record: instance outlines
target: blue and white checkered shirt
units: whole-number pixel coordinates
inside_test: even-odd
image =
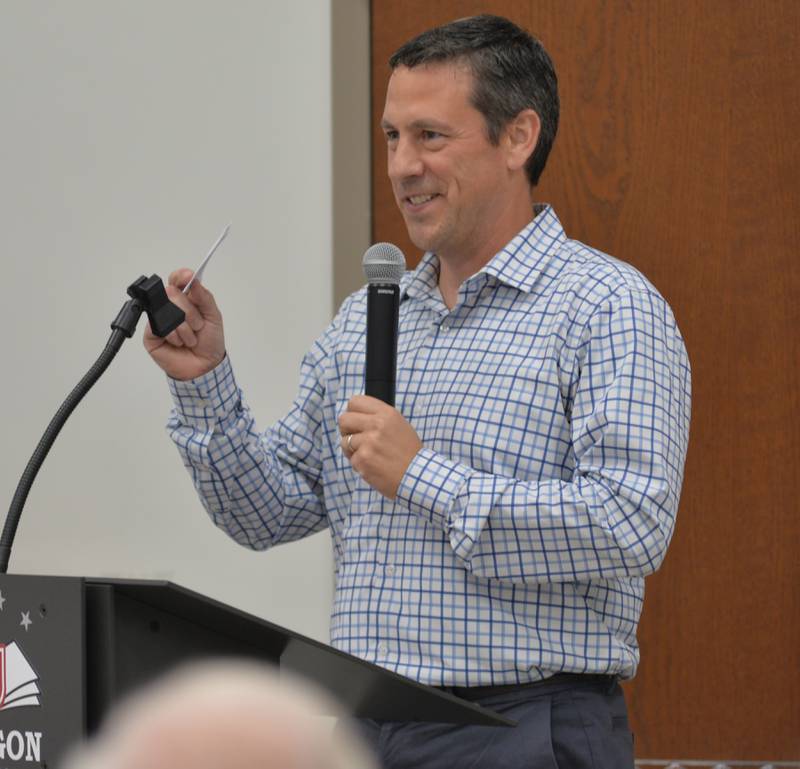
[[[288,415],[267,431],[258,433],[227,359],[215,371],[190,382],[170,382],[176,405],[168,426],[213,521],[239,543],[258,550],[330,527],[335,552],[336,588],[330,635],[334,646],[426,684],[463,686],[528,682],[561,672],[633,675],[638,662],[636,631],[643,600],[643,577],[659,567],[672,534],[682,480],[690,413],[690,371],[684,344],[667,303],[636,269],[566,237],[556,214],[548,206],[459,291],[457,306],[448,311],[438,290],[438,259],[430,253],[402,280],[398,346],[397,405],[424,443],[403,477],[395,502],[384,498],[358,477],[341,450],[337,419],[351,397],[364,391],[366,291],[353,294],[303,360],[299,393]]]

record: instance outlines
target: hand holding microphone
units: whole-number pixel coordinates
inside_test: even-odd
[[[365,379],[365,395],[356,396],[349,401],[347,409],[339,418],[342,448],[354,468],[368,484],[390,499],[395,497],[401,480],[412,460],[423,444],[411,425],[394,406],[395,394],[399,305],[399,283],[405,269],[405,260],[401,250],[392,244],[380,243],[369,248],[363,258],[364,271],[368,280]]]
[[[422,447],[422,443],[414,429],[398,410],[378,399],[367,395],[357,395],[348,402],[347,409],[339,418],[339,427],[341,435],[341,447],[353,467],[367,483],[389,499],[394,499],[401,481],[410,463]]]

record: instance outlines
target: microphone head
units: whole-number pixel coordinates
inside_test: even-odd
[[[364,273],[370,284],[378,283],[399,284],[406,267],[405,259],[403,253],[396,245],[388,243],[376,243],[365,252],[362,262]]]

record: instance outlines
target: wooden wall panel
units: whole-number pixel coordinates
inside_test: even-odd
[[[377,127],[382,111],[390,53],[409,37],[430,26],[473,13],[490,12],[508,16],[540,36],[556,62],[562,101],[561,128],[536,199],[552,202],[570,235],[638,266],[669,300],[685,337],[693,368],[693,420],[684,488],[675,536],[662,571],[649,578],[640,635],[642,662],[637,678],[626,687],[640,757],[800,760],[800,506],[797,499],[800,462],[800,154],[798,150],[800,5],[792,0],[767,2],[708,1],[542,0],[482,2],[372,0],[374,239],[397,242],[413,262],[420,256],[409,242],[386,180],[384,142]]]

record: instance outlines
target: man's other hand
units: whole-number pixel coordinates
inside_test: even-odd
[[[339,418],[339,426],[342,437],[341,445],[352,466],[367,483],[389,499],[394,499],[401,480],[413,458],[422,447],[422,443],[410,423],[393,407],[375,398],[359,394],[350,400],[346,410]]]
[[[165,338],[154,336],[148,322],[144,333],[143,342],[146,350],[160,367],[173,379],[188,380],[201,376],[216,367],[225,358],[225,348],[222,317],[212,294],[198,281],[194,282],[188,294],[184,295],[182,291],[193,275],[192,270],[184,268],[175,271],[169,276],[166,292],[169,300],[183,310],[186,315],[185,321]]]

